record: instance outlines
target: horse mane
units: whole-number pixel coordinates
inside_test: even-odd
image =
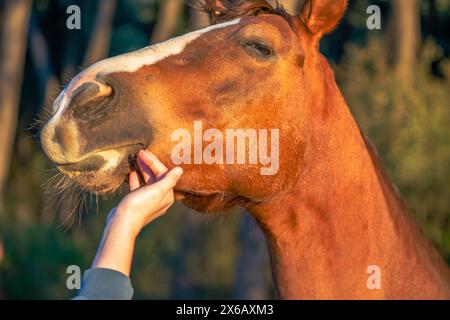
[[[276,5],[273,6],[265,0],[219,0],[221,1],[213,0],[191,0],[190,2],[191,6],[208,14],[212,24],[220,23],[247,16],[257,16],[261,14],[274,14],[282,17],[291,25],[293,25],[293,20],[294,16],[290,15],[278,1],[276,1]]]

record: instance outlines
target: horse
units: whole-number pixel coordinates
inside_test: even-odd
[[[374,149],[358,127],[335,81],[332,69],[319,49],[321,37],[335,29],[346,9],[345,0],[306,0],[299,14],[291,15],[278,5],[274,6],[263,0],[204,0],[199,3],[214,23],[210,26],[140,50],[97,62],[76,76],[54,101],[52,117],[42,130],[41,139],[43,150],[62,172],[86,190],[98,194],[111,193],[122,184],[130,170],[127,159],[141,149],[148,149],[170,168],[175,166],[172,159],[173,133],[181,128],[191,128],[196,121],[209,128],[225,132],[228,128],[278,129],[279,170],[273,175],[261,175],[262,163],[206,163],[201,161],[181,164],[185,172],[175,189],[176,199],[201,212],[216,212],[242,205],[252,214],[264,232],[270,253],[273,279],[278,297],[287,299],[450,299],[450,272],[446,264],[415,222],[406,205],[384,171]],[[376,276],[375,287],[371,282],[371,276]]]

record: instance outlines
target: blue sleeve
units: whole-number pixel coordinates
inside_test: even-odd
[[[117,271],[104,268],[94,268],[86,271],[83,278],[81,288],[74,300],[131,300],[133,295],[133,290],[130,278],[127,276]]]

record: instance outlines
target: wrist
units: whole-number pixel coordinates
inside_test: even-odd
[[[107,227],[108,233],[114,233],[114,237],[126,238],[126,239],[134,241],[138,235],[139,231],[136,228],[132,218],[128,212],[128,211],[120,207],[113,209],[109,215],[107,221]]]
[[[104,268],[118,271],[128,276],[130,275],[131,264],[135,242],[135,238],[129,235],[125,229],[119,229],[115,226],[108,226],[105,232],[101,243],[98,249],[96,256],[92,265],[93,268]]]

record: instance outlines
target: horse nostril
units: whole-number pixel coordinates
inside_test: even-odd
[[[83,84],[78,88],[75,91],[71,100],[71,108],[72,108],[74,117],[84,119],[90,118],[96,114],[104,106],[108,99],[113,93],[113,89],[109,86],[96,81],[94,82],[88,82]]]

